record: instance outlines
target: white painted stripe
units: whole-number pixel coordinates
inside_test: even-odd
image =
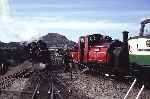
[[[126,94],[124,98],[124,99],[128,99],[127,98],[131,90],[135,84],[137,80],[136,78],[135,78],[129,89]]]
[[[136,99],[140,99],[139,98],[141,94],[144,89],[145,86],[143,84],[142,87],[139,92],[137,96],[136,95]]]
[[[150,55],[150,51],[138,51],[134,52],[129,52],[129,54],[134,55]]]

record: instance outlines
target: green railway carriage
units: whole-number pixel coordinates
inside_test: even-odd
[[[139,36],[132,37],[128,39],[129,51],[129,58],[131,63],[134,63],[142,65],[150,65],[150,19],[147,19],[141,22],[141,27],[140,31]]]

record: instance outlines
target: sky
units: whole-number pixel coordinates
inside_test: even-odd
[[[138,35],[139,31],[140,23],[140,21],[146,18],[150,17],[150,5],[149,7],[150,1],[148,0],[0,0],[0,41],[6,42],[15,41],[19,41],[30,40],[35,39],[48,33],[58,33],[64,35],[69,39],[77,42],[79,36],[96,33],[100,33],[106,35],[108,35],[115,39],[122,39],[122,31],[126,30],[130,32],[129,35],[132,36]]]

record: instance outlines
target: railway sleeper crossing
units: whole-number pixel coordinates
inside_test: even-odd
[[[0,80],[0,89],[5,89],[9,87],[13,84],[15,80],[27,77],[30,75],[31,75],[32,71],[31,72],[31,68],[27,68],[29,69],[24,69],[17,72],[4,77],[1,77]]]

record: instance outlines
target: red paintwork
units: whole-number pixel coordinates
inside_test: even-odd
[[[93,61],[100,63],[105,63],[106,65],[107,61],[107,52],[108,48],[104,47],[94,47],[89,49],[88,62],[95,62]]]
[[[109,64],[110,58],[108,54],[109,45],[110,45],[109,43],[101,42],[101,44],[94,45],[90,46],[88,44],[88,36],[85,36],[84,39],[85,43],[84,46],[84,50],[83,63],[84,63],[94,62],[104,64]],[[79,62],[80,62],[80,52],[81,50],[80,45],[80,41],[78,44],[78,49],[75,49],[71,52],[71,55],[73,59]],[[77,44],[76,47],[77,48]]]

